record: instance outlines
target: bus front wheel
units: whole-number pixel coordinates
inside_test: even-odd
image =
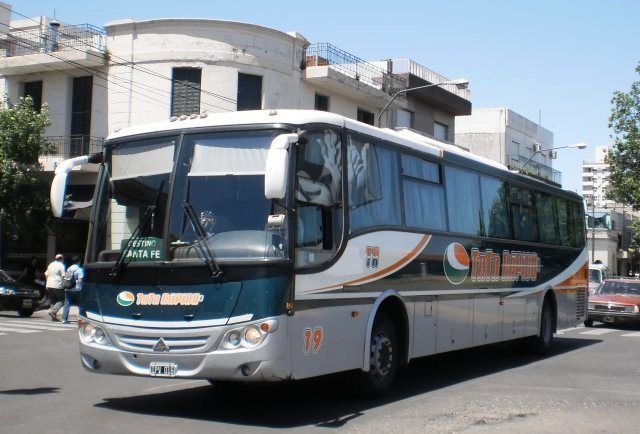
[[[370,351],[370,361],[369,372],[359,372],[359,384],[362,394],[368,397],[373,398],[379,397],[387,393],[393,384],[398,369],[400,358],[400,350],[395,327],[388,315],[383,312],[378,314],[373,326],[371,334]]]

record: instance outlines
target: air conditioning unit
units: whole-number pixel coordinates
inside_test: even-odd
[[[540,152],[541,148],[541,145],[538,143],[533,143],[532,148],[534,153],[536,152]]]
[[[557,159],[557,152],[555,151],[549,151],[549,157],[552,159]]]

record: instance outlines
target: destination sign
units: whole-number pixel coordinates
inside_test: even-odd
[[[160,261],[164,260],[163,253],[163,239],[152,237],[145,237],[132,241],[130,248],[125,257],[125,260],[133,262],[140,261]],[[128,241],[126,240],[122,240],[121,245],[121,249],[124,249]]]

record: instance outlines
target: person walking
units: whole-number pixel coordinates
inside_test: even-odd
[[[62,323],[69,323],[68,317],[71,304],[72,305],[78,305],[79,294],[82,288],[82,284],[84,276],[84,271],[82,267],[82,262],[79,256],[74,256],[72,259],[72,264],[66,271],[64,281],[66,287],[65,290],[65,298],[62,316]]]
[[[58,321],[56,315],[62,306],[64,298],[64,285],[63,281],[65,274],[66,268],[63,262],[63,254],[57,254],[54,261],[50,263],[45,272],[46,282],[46,290],[51,306],[48,313],[52,321]]]

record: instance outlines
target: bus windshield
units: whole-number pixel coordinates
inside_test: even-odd
[[[105,168],[104,185],[99,190],[97,217],[94,226],[96,233],[94,247],[89,257],[92,261],[103,262],[115,261],[122,257],[125,262],[184,261],[209,261],[209,251],[216,260],[251,260],[280,259],[288,257],[284,202],[267,200],[264,195],[264,174],[267,151],[271,140],[282,131],[259,130],[236,132],[219,132],[185,135],[179,147],[177,137],[146,139],[115,145],[110,150]]]

